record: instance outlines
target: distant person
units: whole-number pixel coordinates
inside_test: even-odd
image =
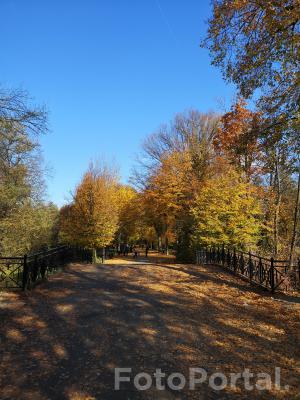
[[[138,254],[137,248],[134,246],[132,250],[133,250],[133,257],[136,258],[137,258]]]
[[[145,250],[145,256],[148,257],[149,247],[147,243]]]

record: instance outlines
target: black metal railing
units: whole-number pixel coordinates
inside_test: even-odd
[[[6,288],[8,289],[22,287],[23,271],[25,257],[0,257],[0,288]]]
[[[239,251],[234,248],[222,246],[220,247],[203,247],[197,250],[196,255],[196,264],[214,264],[228,269],[237,275],[239,275],[246,279],[251,283],[256,284],[273,292],[276,290],[282,290],[286,291],[291,289],[295,289],[299,288],[300,282],[300,259],[297,266],[290,266],[288,260],[276,260],[273,258],[265,258],[248,252]]]
[[[25,255],[22,257],[0,257],[0,289],[3,288],[8,289],[21,288],[24,290],[32,288],[38,282],[60,270],[69,263],[74,262],[92,262],[92,253],[90,249],[74,248],[67,246],[61,246],[30,255]]]

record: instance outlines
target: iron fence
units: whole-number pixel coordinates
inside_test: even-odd
[[[22,287],[23,272],[24,264],[24,257],[0,257],[0,288],[5,288],[9,289],[13,288]]]
[[[236,250],[236,249],[223,246],[221,247],[203,247],[196,251],[196,260],[197,264],[213,264],[227,268],[235,274],[247,279],[251,283],[258,285],[273,292],[277,290],[282,290],[286,291],[290,289],[295,289],[299,288],[300,280],[300,259],[297,266],[291,266],[287,260],[276,260],[273,258],[268,259],[254,254]]]
[[[0,288],[10,289],[21,288],[24,290],[32,288],[36,283],[44,279],[48,276],[60,270],[69,263],[74,262],[92,262],[92,253],[90,249],[74,248],[67,246],[61,246],[30,255],[25,255],[22,257],[0,257]]]

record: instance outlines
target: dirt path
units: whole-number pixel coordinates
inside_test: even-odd
[[[220,268],[170,264],[148,264],[143,261],[123,260],[113,260],[105,265],[73,265],[26,295],[19,293],[0,293],[0,400],[11,399],[32,400],[39,399],[64,400],[149,399],[153,400],[174,399],[295,399],[300,386],[299,375],[299,306],[297,298],[274,299],[258,290],[249,290],[248,284],[224,272]],[[288,384],[291,388],[286,391],[267,390],[262,392],[244,390],[242,380],[235,389],[228,387],[221,391],[211,388],[206,382],[197,386],[197,391],[190,391],[187,385],[182,391],[149,389],[144,391],[135,390],[133,383],[121,383],[121,391],[114,391],[114,368],[132,367],[131,379],[138,372],[154,373],[158,367],[168,375],[177,371],[189,379],[189,368],[204,368],[209,376],[218,371],[229,377],[229,373],[242,372],[247,367],[254,373],[264,372],[272,375],[274,381],[274,366],[281,367],[281,380],[284,385]]]

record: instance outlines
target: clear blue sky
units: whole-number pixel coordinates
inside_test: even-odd
[[[60,205],[64,203],[69,191],[78,183],[90,160],[104,156],[107,161],[114,159],[119,166],[123,182],[127,179],[144,137],[158,128],[161,123],[170,121],[175,114],[192,107],[204,111],[218,108],[218,99],[224,98],[228,105],[234,94],[234,89],[223,82],[220,71],[211,66],[207,51],[198,46],[204,36],[211,9],[210,0],[0,0],[1,23],[0,28],[1,45],[0,68],[0,83],[4,86],[25,88],[34,97],[37,103],[45,104],[49,111],[50,126],[51,132],[41,140],[46,163],[53,167],[52,177],[48,179],[49,199]]]

